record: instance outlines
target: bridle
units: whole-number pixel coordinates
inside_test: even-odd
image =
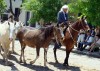
[[[75,43],[75,41],[69,29],[70,27],[73,31],[74,29],[74,31],[79,33],[80,32],[69,25],[69,28],[68,28],[69,32],[70,35],[74,43]],[[78,22],[81,24],[84,30],[85,30],[85,28],[81,22],[82,21]]]

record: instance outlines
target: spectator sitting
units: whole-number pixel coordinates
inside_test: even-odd
[[[97,27],[96,32],[95,40],[94,43],[90,46],[89,50],[90,52],[94,50],[95,48],[93,47],[100,47],[100,27]]]
[[[93,43],[94,39],[93,35],[92,37],[90,31],[87,32],[87,37],[85,41],[80,43],[80,47],[79,47],[82,52],[84,48],[85,49],[85,48],[88,44],[89,46]],[[84,44],[84,47],[83,46]]]
[[[77,42],[77,50],[80,50],[80,43],[83,42],[84,42],[85,38],[85,34],[84,30],[80,30],[80,31]]]
[[[95,37],[95,28],[93,26],[91,30],[90,29],[91,36]]]

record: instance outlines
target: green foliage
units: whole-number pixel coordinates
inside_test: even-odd
[[[31,20],[29,21],[33,22],[41,20],[39,19],[44,19],[45,22],[51,22],[51,21],[55,22],[57,17],[57,14],[60,9],[62,5],[62,1],[61,3],[62,0],[57,0],[59,1],[55,0],[27,0],[24,4],[23,2],[22,8],[24,8],[26,10],[32,11],[33,12],[33,16]]]
[[[87,16],[88,22],[92,22],[90,23],[94,25],[99,25],[100,27],[100,22],[99,24],[100,20],[100,12],[99,14],[100,10],[100,1],[98,0],[91,0],[93,1],[89,0],[71,0],[71,3],[69,5],[71,14],[72,13],[73,13],[77,14],[81,12],[83,14]]]
[[[38,0],[25,0],[23,4],[22,5],[22,9],[26,9],[25,10],[33,12],[33,17],[28,21],[31,23],[36,23],[34,22],[39,21],[40,17],[39,16],[39,11],[42,6],[42,2],[41,4]]]
[[[5,0],[0,0],[0,14],[1,14],[5,11],[6,5],[4,1]]]
[[[42,4],[42,6],[40,10],[39,11],[40,16],[43,20],[44,19],[45,22],[50,22],[51,21],[55,22],[57,19],[57,14],[60,9],[62,5],[62,4],[61,0],[56,1],[58,0],[39,0]]]

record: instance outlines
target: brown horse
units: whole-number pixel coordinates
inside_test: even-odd
[[[85,30],[89,29],[88,25],[86,23],[86,19],[84,18],[80,19],[78,21],[71,25],[69,25],[69,29],[68,27],[65,33],[65,35],[62,42],[61,41],[62,45],[64,45],[66,48],[66,56],[63,64],[68,66],[68,61],[69,55],[73,48],[74,48],[74,44],[75,44],[77,40],[78,34],[80,30],[81,29]],[[55,61],[58,62],[56,55],[56,52],[57,48],[54,48],[54,53]]]
[[[51,38],[56,38],[57,41],[60,41],[62,37],[60,32],[59,28],[58,28],[54,26],[50,26],[50,27],[41,28],[39,29],[28,27],[24,27],[18,31],[17,36],[18,40],[19,39],[21,46],[21,51],[20,62],[22,62],[22,56],[23,58],[23,62],[26,63],[24,55],[24,50],[26,46],[27,45],[33,48],[36,48],[36,51],[37,55],[35,59],[36,60],[34,60],[30,62],[31,64],[36,63],[34,62],[38,59],[39,55],[40,48],[43,47],[44,49],[44,66],[46,66],[47,56],[47,49],[49,45],[51,40],[53,39]]]

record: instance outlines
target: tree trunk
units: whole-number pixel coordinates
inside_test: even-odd
[[[10,11],[13,16],[14,16],[14,20],[17,21],[19,21],[19,16],[20,14],[17,15],[17,17],[13,11],[12,4],[12,0],[9,0],[10,6]]]
[[[9,0],[10,4],[10,11],[13,16],[15,16],[15,15],[12,9],[12,0]]]

